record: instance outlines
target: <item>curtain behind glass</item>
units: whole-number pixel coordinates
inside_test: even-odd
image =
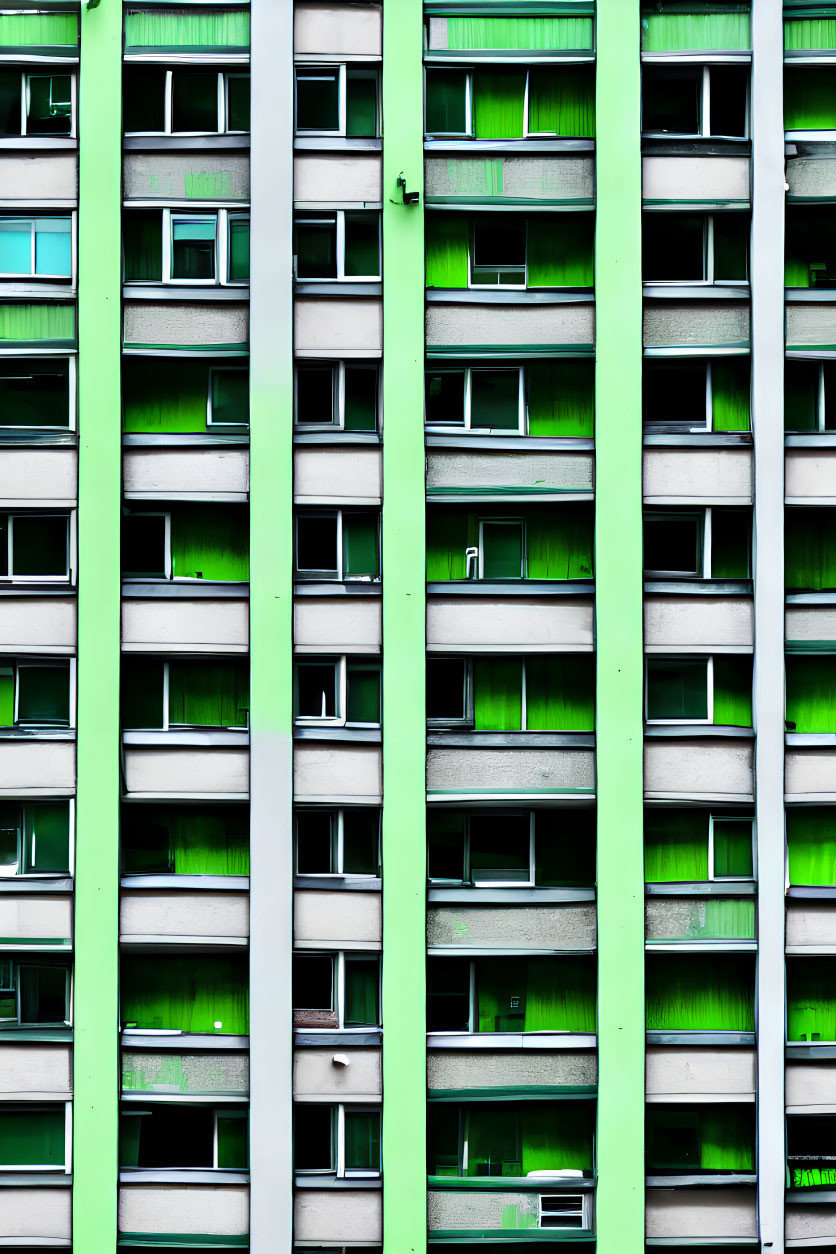
[[[531,69],[529,87],[529,117],[528,128],[530,132],[553,134],[562,137],[592,138],[595,134],[595,98],[594,73],[589,66],[572,67],[539,67]]]
[[[427,216],[425,229],[426,251],[426,287],[431,288],[466,288],[468,284],[468,256],[469,224],[465,214],[433,214]]]
[[[587,579],[593,576],[593,511],[590,505],[568,505],[527,511],[527,574],[529,579]]]
[[[794,730],[800,733],[836,733],[836,656],[791,656],[786,657],[786,719],[796,725]]]
[[[562,360],[553,359],[533,362],[526,367],[528,389],[528,435],[539,437],[557,436],[591,438],[594,432],[594,361],[577,359]]]
[[[122,964],[121,997],[121,1017],[123,1026],[134,1026],[140,1029],[173,1029],[185,1032],[237,1034],[248,1034],[248,979],[246,958],[224,958],[191,955],[186,957],[167,956],[164,963],[153,957],[126,957]]]
[[[786,812],[789,876],[791,885],[836,886],[836,807],[789,807]]]
[[[214,506],[176,506],[172,509],[171,532],[172,569],[174,577],[220,581],[246,581],[249,577],[249,544],[247,511],[245,506],[226,505]]]
[[[534,215],[528,221],[527,258],[527,287],[592,287],[594,280],[593,250],[594,224],[592,215],[582,213]]]
[[[725,1031],[750,1032],[755,1031],[754,1008],[754,967],[748,960],[729,954],[706,956],[690,954],[671,957],[652,957],[648,960],[646,978],[646,1026],[649,1031]]]
[[[475,137],[481,139],[506,139],[521,138],[524,133],[524,105],[526,74],[525,70],[500,68],[490,70],[476,69],[473,75],[473,126]]]

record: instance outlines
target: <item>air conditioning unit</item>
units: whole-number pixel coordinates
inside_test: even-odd
[[[543,1229],[572,1229],[580,1231],[588,1231],[591,1226],[591,1194],[577,1193],[566,1193],[539,1195],[539,1227]]]

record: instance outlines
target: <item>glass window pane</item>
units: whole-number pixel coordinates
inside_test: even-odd
[[[218,1145],[217,1160],[217,1167],[235,1170],[246,1170],[248,1166],[248,1121],[246,1113],[218,1111],[217,1116],[217,1141]]]
[[[227,81],[227,130],[237,132],[248,132],[250,128],[250,75],[229,75]]]
[[[13,576],[43,576],[64,577],[67,572],[68,550],[68,522],[66,517],[28,517],[24,515],[16,515],[13,524],[13,541],[12,572]]]
[[[249,374],[247,370],[215,368],[211,373],[211,422],[213,426],[220,425],[246,426],[249,422]]]
[[[530,822],[528,814],[490,815],[473,814],[470,819],[470,849],[471,877],[474,882],[528,882],[530,870]]]
[[[218,132],[218,72],[213,70],[197,70],[175,69],[172,76],[172,132]]]
[[[123,214],[123,240],[125,281],[161,282],[162,277],[162,213],[156,209],[148,211],[133,211]]]
[[[163,724],[163,662],[132,658],[129,663],[122,667],[121,682],[121,718],[123,729],[160,729]]]
[[[744,214],[716,214],[714,218],[714,276],[716,280],[745,282],[748,277],[748,265],[749,217]]]
[[[323,219],[318,221],[306,220],[295,223],[296,274],[299,279],[337,279],[336,250],[336,224],[334,219]]]
[[[466,663],[462,659],[442,658],[428,658],[426,671],[427,707],[427,719],[460,721],[466,717]]]
[[[316,68],[305,72],[297,71],[296,90],[296,130],[330,130],[335,131],[339,129],[339,71],[335,69]]]
[[[347,722],[353,724],[380,725],[380,670],[378,666],[360,663],[348,663],[347,690]]]
[[[523,572],[523,527],[521,523],[484,523],[482,527],[482,574],[485,579],[521,579]]]
[[[378,214],[345,213],[345,275],[355,277],[378,277],[380,273],[379,220]]]
[[[822,363],[823,367],[824,399],[824,430],[829,431],[836,430],[836,371],[832,362],[826,361]]]
[[[713,824],[714,858],[714,876],[751,878],[753,874],[753,857],[752,826],[750,821],[726,820],[715,818]]]
[[[671,364],[645,360],[643,371],[643,421],[647,424],[673,424],[704,429],[706,425],[706,370],[703,364],[689,364],[684,361]]]
[[[65,726],[69,724],[69,669],[65,667],[44,667],[27,665],[18,667],[18,723]]]
[[[430,958],[427,964],[427,1031],[468,1031],[470,1015],[470,962],[462,959]]]
[[[21,132],[21,70],[11,70],[0,73],[0,136],[19,136]]]
[[[707,661],[703,659],[689,660],[675,660],[649,659],[647,666],[647,718],[652,719],[690,719],[703,720],[708,718],[707,693]]]
[[[365,807],[348,807],[343,812],[343,870],[345,874],[377,876],[380,871],[380,812],[376,809]]]
[[[379,965],[377,960],[358,959],[345,956],[345,1027],[380,1025],[379,1002]]]
[[[72,111],[71,76],[67,74],[54,75],[29,75],[27,82],[27,135],[68,135],[71,131]]]
[[[8,219],[0,219],[0,273],[19,275],[30,275],[32,271],[32,223],[30,219]]]
[[[346,578],[361,579],[377,579],[380,573],[379,550],[379,523],[378,514],[370,514],[343,515],[343,573]]]
[[[299,1171],[335,1171],[334,1152],[332,1137],[333,1114],[331,1106],[314,1104],[307,1105],[294,1104],[294,1170]]]
[[[377,78],[373,73],[347,70],[346,135],[350,137],[373,137],[377,135]]]
[[[173,279],[200,280],[215,279],[215,246],[217,223],[216,217],[195,218],[172,218],[171,226],[172,234],[172,250],[171,273]]]
[[[344,375],[345,398],[344,403],[344,428],[348,431],[376,431],[379,392],[378,367],[355,367],[346,365]]]
[[[336,663],[302,663],[297,666],[296,681],[297,698],[296,713],[298,717],[311,718],[332,718],[336,716],[338,696],[337,691],[338,667]]]
[[[426,423],[430,425],[463,425],[465,420],[464,406],[465,398],[465,370],[450,370],[449,371],[429,372],[425,373],[425,395]]]
[[[336,514],[329,515],[299,515],[296,521],[296,564],[298,572],[309,575],[314,573],[336,579],[338,572],[337,539],[338,531],[338,519]]]
[[[301,424],[313,423],[320,424],[334,424],[334,400],[335,372],[332,366],[324,367],[298,367],[296,373],[296,423]]]
[[[161,133],[165,131],[165,89],[166,73],[165,69],[148,66],[126,66],[123,78],[123,123],[125,132],[148,132]]]
[[[333,981],[333,969],[334,961],[330,955],[316,954],[312,955],[294,954],[292,962],[292,976],[293,988],[292,997],[294,1009],[331,1010],[335,1004]]]
[[[66,428],[69,424],[69,361],[32,358],[3,358],[0,362],[0,427],[34,426],[56,426]]]
[[[674,514],[646,518],[644,522],[644,572],[658,576],[689,577],[702,576],[702,528],[700,520],[695,517],[678,517]]]
[[[300,810],[296,815],[297,867],[298,874],[331,874],[336,872],[337,868],[334,862],[334,832],[335,816],[331,810]]]
[[[426,133],[431,134],[465,134],[466,124],[466,75],[464,71],[436,71],[428,70],[426,77]]]
[[[746,109],[749,72],[746,68],[730,66],[712,66],[710,73],[710,132],[712,136],[746,137]]]
[[[20,864],[19,857],[22,843],[23,827],[23,809],[19,804],[5,802],[0,804],[0,875],[6,876],[18,873]]]
[[[165,540],[166,522],[165,517],[137,514],[122,517],[121,551],[122,578],[164,578],[166,573],[165,566]]]
[[[64,1024],[68,1018],[67,996],[67,970],[61,966],[20,965],[18,975],[18,985],[20,993],[20,1024]]]
[[[464,880],[464,843],[465,823],[463,814],[439,812],[430,808],[427,819],[428,859],[428,875],[430,880],[447,880],[459,883]]]
[[[519,426],[519,372],[515,370],[498,371],[484,370],[473,370],[471,376],[471,427],[475,429],[492,429],[517,430]]]
[[[345,1171],[380,1171],[380,1113],[355,1111],[347,1108],[345,1114]]]
[[[229,280],[233,282],[248,282],[250,274],[250,221],[248,217],[235,216],[229,218]]]
[[[8,1108],[0,1111],[0,1165],[11,1167],[33,1166],[59,1168],[65,1165],[65,1116],[63,1103],[56,1103],[54,1109]]]
[[[701,85],[702,69],[682,73],[660,72],[645,65],[642,77],[642,130],[646,132],[685,135],[698,135],[701,130]]]
[[[751,576],[750,556],[751,544],[751,518],[749,510],[715,507],[712,514],[712,545],[711,576],[716,579],[745,579]]]
[[[67,218],[41,218],[35,220],[35,273],[40,275],[71,277],[71,220]]]
[[[685,214],[645,213],[643,221],[642,265],[644,282],[677,282],[702,281],[705,277],[704,254],[704,220],[701,216]]]

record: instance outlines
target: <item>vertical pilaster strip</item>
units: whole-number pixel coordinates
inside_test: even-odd
[[[425,818],[425,488],[423,415],[424,327],[423,204],[405,205],[397,181],[402,172],[408,189],[423,194],[423,133],[422,0],[400,0],[383,6],[383,268],[384,277],[383,466],[383,725],[384,797],[383,820],[383,1083],[384,1248],[387,1254],[415,1254],[426,1249],[426,1118],[425,909],[426,887]]]
[[[264,1254],[291,1249],[293,1210],[292,1137],[292,1017],[291,972],[293,924],[292,796],[293,792],[292,693],[293,372],[292,221],[293,191],[293,0],[251,0],[251,234],[253,263],[250,281],[250,659],[251,688],[250,779],[250,1093],[251,1253]]]
[[[754,679],[756,746],[755,760],[758,861],[758,944],[757,1019],[758,1041],[758,1182],[760,1237],[777,1254],[784,1250],[785,1137],[784,1132],[784,804],[784,569],[783,548],[784,454],[783,415],[784,311],[784,245],[783,29],[781,0],[757,0],[752,5],[753,78],[752,83],[753,150],[752,293],[752,393],[755,481],[755,662]]]
[[[596,521],[597,799],[599,1060],[597,1164],[598,1168],[598,1254],[640,1254],[644,1249],[644,1060],[645,1056],[643,822],[642,447],[641,384],[642,356],[640,86],[640,16],[638,0],[597,0],[596,135],[597,177],[596,234]]]
[[[80,180],[78,241],[79,447],[79,569],[77,725],[77,825],[75,884],[73,1245],[92,1254],[108,1254],[115,1249],[117,1233],[119,1075],[118,1009],[119,811],[120,520],[121,470],[120,371],[121,361],[121,64],[122,4],[106,0],[93,10],[81,3],[81,55],[79,109]]]

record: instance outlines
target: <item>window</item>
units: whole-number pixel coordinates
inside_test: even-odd
[[[61,1027],[70,1025],[70,968],[67,962],[32,959],[3,958],[0,962],[0,1035],[5,1030],[31,1025]]]
[[[674,212],[646,212],[643,219],[643,281],[652,283],[705,284],[747,283],[748,278],[749,216],[741,213],[732,213],[704,215]]]
[[[242,365],[213,364],[194,358],[146,357],[138,354],[123,356],[122,391],[123,431],[133,433],[167,434],[171,433],[196,434],[219,430],[225,432],[245,431],[249,422],[249,374],[245,359]]]
[[[750,360],[748,356],[708,359],[689,358],[675,359],[646,358],[643,365],[643,421],[647,431],[665,433],[733,432],[750,430]]]
[[[754,879],[755,855],[754,824],[751,816],[740,812],[698,808],[650,807],[645,812],[645,878],[647,883],[708,882],[728,880],[750,882]]]
[[[31,217],[2,215],[0,219],[0,277],[8,279],[20,278],[71,279],[73,268],[72,216],[68,215]]]
[[[806,138],[805,133],[815,132],[814,138],[826,138],[821,132],[836,129],[836,103],[834,99],[834,76],[832,68],[805,65],[804,68],[786,68],[784,76],[784,124],[786,131],[791,133],[787,138]],[[832,15],[829,21],[818,22],[807,19],[806,26],[810,29],[816,28],[820,31],[827,29],[832,21]]]
[[[313,1105],[294,1103],[294,1168],[297,1173],[335,1174],[339,1177],[373,1177],[380,1175],[380,1107],[346,1106]]]
[[[247,730],[249,717],[249,680],[247,664],[239,662],[166,661],[132,658],[122,667],[122,730],[183,730],[195,727],[208,727]]]
[[[648,1031],[667,1032],[725,1032],[752,1033],[755,1029],[755,976],[754,955],[725,953],[686,953],[648,956],[646,964],[646,1027]]]
[[[9,661],[0,666],[0,727],[54,729],[72,726],[71,711],[74,705],[74,696],[71,702],[71,677],[74,683],[74,664],[69,662],[23,661]]]
[[[525,434],[525,413],[524,372],[520,367],[502,368],[468,368],[429,370],[426,376],[425,398],[427,426],[436,427],[453,427],[482,432],[494,431]]]
[[[7,1171],[49,1171],[70,1172],[71,1166],[72,1129],[70,1103],[56,1102],[36,1105],[3,1104],[0,1114],[0,1169]]]
[[[229,285],[246,284],[249,279],[249,215],[224,209],[200,213],[165,210],[130,210],[124,215],[123,237],[125,282],[161,282],[166,284]]]
[[[378,877],[380,873],[380,810],[372,807],[355,806],[331,810],[323,807],[297,809],[295,813],[296,859],[297,875],[312,876]]]
[[[190,68],[165,69],[150,65],[125,66],[123,84],[124,130],[126,134],[148,133],[157,134],[222,134],[247,133],[250,129],[250,77],[248,73]]]
[[[645,65],[642,74],[642,134],[670,137],[716,137],[742,139],[748,137],[748,68],[720,65],[691,66],[679,68]]]
[[[595,132],[594,72],[590,66],[541,66],[528,70],[521,66],[506,67],[492,66],[473,70],[428,68],[426,72],[425,131],[429,136],[485,139],[551,138],[555,137],[592,138]]]
[[[248,1116],[246,1108],[233,1106],[213,1107],[201,1104],[150,1102],[142,1106],[124,1103],[120,1111],[119,1160],[121,1169],[139,1168],[148,1170],[209,1169],[246,1171],[248,1167]]]
[[[72,873],[72,831],[73,803],[66,801],[1,801],[0,806],[0,877],[68,875]]]
[[[836,286],[836,234],[831,214],[818,207],[802,205],[788,205],[786,214],[785,269],[784,283],[786,288],[810,289],[832,291]]]
[[[426,570],[428,582],[461,581],[472,578],[498,581],[541,580],[586,580],[592,577],[593,551],[593,511],[590,505],[578,503],[546,508],[524,507],[521,516],[482,517],[465,507],[434,505],[427,510]]]
[[[520,215],[512,213],[465,213],[439,210],[425,215],[425,280],[427,289],[592,289],[594,285],[594,214],[585,212],[555,212]]]
[[[69,523],[67,514],[0,514],[0,581],[19,582],[70,582]]]
[[[469,287],[495,287],[500,286],[526,288],[526,224],[524,220],[511,219],[507,222],[499,215],[491,215],[480,219],[473,225]]]
[[[836,690],[836,658],[833,654],[822,651],[804,654],[787,654],[785,660],[786,682],[785,714],[787,730],[801,735],[814,734],[834,734],[836,722],[833,703]],[[824,648],[832,647],[827,643]]]
[[[335,429],[349,431],[377,432],[379,425],[379,370],[376,364],[336,362],[298,365],[295,371],[295,420],[297,427],[319,430]]]
[[[591,1200],[587,1195],[566,1193],[539,1196],[538,1216],[540,1228],[585,1230],[591,1227]]]
[[[183,504],[170,509],[158,511],[133,507],[122,512],[121,558],[123,579],[231,582],[244,582],[249,578],[248,531],[247,507],[228,504],[206,506]]]
[[[12,69],[0,71],[0,136],[11,138],[19,136],[46,137],[70,137],[75,132],[75,76],[67,73],[33,73]]]
[[[475,660],[429,656],[427,663],[427,722],[429,728],[455,729],[468,728],[477,731],[593,731],[595,723],[594,706],[594,670],[591,656],[581,653],[522,657],[511,655],[489,657],[480,655]]]
[[[209,383],[207,427],[231,427],[246,428],[249,422],[249,373],[245,367],[212,367],[209,372]]]
[[[710,702],[713,687],[712,658],[647,658],[646,698],[647,718],[648,722],[712,722],[712,712]]]
[[[831,1114],[823,1113],[816,1115],[788,1115],[787,1120],[787,1151],[788,1187],[795,1189],[814,1190],[832,1190],[836,1184],[836,1164],[834,1160],[833,1149],[836,1142],[836,1118]]]
[[[591,887],[595,881],[595,814],[593,809],[539,809],[535,811],[507,809],[469,813],[436,806],[429,808],[427,819],[428,879],[432,887],[467,885],[491,888],[536,885],[540,887]]]
[[[430,957],[427,970],[427,1032],[462,1033],[525,1033],[539,1031],[596,1033],[596,984],[594,959],[584,957],[536,958],[481,958],[471,959]]]
[[[817,433],[836,431],[836,361],[810,361],[789,359],[785,367],[785,428],[786,432]]]
[[[594,1103],[581,1100],[564,1103],[558,1101],[470,1103],[460,1106],[453,1103],[430,1103],[428,1109],[428,1174],[437,1177],[508,1177],[520,1179],[535,1171],[539,1176],[555,1175],[590,1176],[593,1170]]]
[[[28,429],[53,428],[68,431],[75,423],[75,358],[46,358],[39,355],[20,358],[0,357],[0,429]]]
[[[123,804],[120,831],[123,875],[192,875],[245,876],[249,874],[249,838],[247,807],[235,805],[200,806],[175,804],[144,804]]]
[[[174,1031],[186,1034],[220,1034],[228,1036],[246,1036],[249,1030],[248,1013],[248,965],[246,956],[223,957],[192,952],[182,957],[169,952],[162,963],[158,956],[124,955],[120,964],[120,989],[121,1023],[123,1032]]]
[[[378,581],[380,575],[379,513],[375,511],[337,511],[299,513],[296,517],[295,576],[299,580]]]
[[[673,580],[696,579],[750,579],[751,518],[749,510],[720,507],[708,507],[697,511],[672,510],[668,511],[646,511],[644,517],[644,578]]]
[[[711,1175],[729,1173],[753,1173],[755,1169],[755,1105],[697,1103],[690,1105],[653,1104],[646,1107],[646,1167],[648,1175]]]
[[[380,218],[379,212],[349,211],[338,210],[316,216],[297,217],[294,226],[295,275],[298,280],[333,281],[378,281],[381,276]]]
[[[297,726],[379,727],[381,719],[381,675],[379,662],[340,657],[331,659],[297,660],[294,669],[294,716]]]
[[[821,593],[836,590],[836,509],[803,507],[785,509],[785,586],[789,592]]]
[[[812,956],[801,958],[787,958],[787,1038],[788,1042],[829,1043],[836,1042],[836,982],[832,957]]]
[[[786,827],[789,881],[790,885],[836,887],[836,809],[828,806],[791,806],[786,809]]]
[[[293,992],[294,1026],[309,1029],[335,1030],[368,1028],[380,1025],[380,963],[377,955],[367,956],[349,953],[324,954],[323,953],[295,953],[293,960]]]
[[[301,65],[296,67],[296,133],[301,136],[314,135],[354,138],[374,137],[379,134],[378,117],[378,73],[377,69],[335,65],[325,66]]]

